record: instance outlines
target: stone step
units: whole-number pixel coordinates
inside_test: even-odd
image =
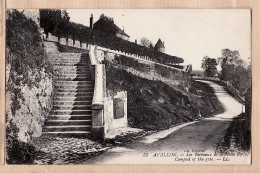
[[[81,138],[90,138],[91,136],[91,132],[89,131],[64,131],[62,132],[43,132],[43,134],[47,134],[55,137],[66,138],[76,138],[74,137]]]
[[[48,59],[51,61],[86,61],[87,63],[88,59],[89,58],[79,57],[55,57]]]
[[[76,125],[91,125],[92,123],[92,121],[90,120],[48,120],[50,121],[46,121],[45,125],[48,126],[61,126]]]
[[[53,69],[56,70],[60,70],[58,69],[64,70],[62,69],[76,70],[89,70],[88,67],[88,65],[81,66],[80,64],[80,66],[76,65],[53,65]]]
[[[93,92],[79,92],[81,91],[76,92],[72,91],[74,92],[55,92],[55,94],[53,95],[58,96],[66,96],[64,97],[69,96],[67,97],[74,96],[74,97],[81,96],[93,96]]]
[[[91,125],[77,125],[71,126],[73,125],[69,125],[67,126],[46,126],[43,128],[43,132],[57,132],[72,131],[91,131]]]
[[[54,99],[54,101],[92,101],[93,97],[94,96],[85,96],[71,97],[61,97],[63,96],[59,97],[55,96]]]
[[[68,86],[67,88],[63,87],[56,87],[54,88],[54,92],[93,92],[94,90],[94,86],[82,87],[78,87],[76,88],[72,86]]]
[[[90,77],[61,77],[59,78],[54,76],[53,78],[54,82],[55,80],[68,81],[83,81],[91,79]]]
[[[85,63],[89,62],[85,59],[50,59],[52,60],[48,60],[52,63],[69,63],[73,62],[74,63],[78,63],[82,62],[83,63],[84,62]]]
[[[60,53],[59,56],[50,59],[51,64],[53,65],[54,97],[53,107],[50,115],[46,121],[43,129],[43,133],[55,135],[70,135],[74,137],[78,135],[81,136],[86,136],[91,134],[92,116],[92,110],[91,110],[94,88],[95,82],[91,79],[89,67],[89,56],[84,54],[78,53]]]
[[[63,65],[65,66],[57,65],[53,65],[53,69],[56,70],[85,70],[89,68],[86,66],[81,66],[73,65],[70,66],[66,65],[68,66]]]
[[[54,115],[90,115],[92,111],[91,109],[87,110],[53,110],[50,112]]]
[[[55,115],[51,114],[48,118],[48,122],[50,120],[90,120],[92,119],[92,115],[91,114],[87,115]]]
[[[89,59],[86,57],[80,57],[82,56],[75,57],[71,56],[73,57],[67,56],[54,56],[49,59],[51,60],[82,60],[80,59],[85,60]]]
[[[54,83],[54,88],[60,89],[65,88],[63,89],[70,88],[79,89],[90,88],[94,88],[94,83],[87,84],[83,85],[85,84],[69,84],[59,83],[61,84]]]
[[[80,67],[84,68],[87,68],[88,66],[86,63],[82,64],[84,63],[80,64],[70,64],[63,63],[59,64],[55,64],[57,65],[53,64],[53,66],[58,66],[62,68],[63,67],[74,68],[72,67],[82,68]]]
[[[67,75],[65,74],[79,75],[85,74],[89,76],[90,76],[90,72],[88,71],[78,71],[74,70],[76,71],[69,70],[71,71],[66,70],[64,71],[53,71],[53,75],[61,75],[59,74]]]
[[[73,84],[59,83],[55,83],[54,86],[55,90],[56,88],[59,89],[66,89],[70,88],[75,89],[84,89],[82,90],[89,88],[94,88],[94,83],[84,84]]]
[[[82,71],[90,71],[87,65],[85,66],[53,66],[54,71],[62,72],[71,71],[81,72]]]
[[[57,81],[53,84],[57,85],[59,84],[70,85],[84,85],[93,84],[96,82],[93,80],[90,80],[86,81]]]
[[[48,60],[53,61],[80,61],[81,60],[88,61],[88,58],[82,57],[64,57],[61,56],[57,57],[53,57]]]
[[[93,105],[53,105],[53,110],[91,110],[91,106]]]
[[[90,77],[90,74],[85,74],[87,73],[83,74],[85,73],[79,74],[66,74],[60,73],[57,73],[53,74],[53,77],[56,78],[78,78],[76,77],[80,78],[85,77],[85,78]]]
[[[65,105],[63,106],[68,105],[70,106],[75,105],[73,106],[78,105],[92,105],[92,100],[90,101],[55,101],[54,100],[53,105],[59,106],[57,105]]]
[[[90,73],[90,70],[82,68],[80,69],[72,69],[62,68],[58,69],[58,68],[53,70],[55,71],[53,73],[57,74],[58,73]]]
[[[83,56],[82,53],[71,53],[68,52],[64,53],[59,53],[60,56],[65,57],[82,57]],[[89,55],[87,54],[86,54],[87,56]]]
[[[72,93],[74,92],[82,94],[84,92],[93,92],[94,90],[94,86],[67,86],[67,88],[64,84],[64,86],[54,86],[54,91],[58,93],[64,92],[65,94],[68,93]],[[79,95],[74,95],[77,96],[81,96]]]
[[[51,62],[52,65],[57,66],[55,65],[62,66],[87,66],[87,63],[79,62],[70,62],[64,63],[66,62],[59,62],[61,63],[57,62]]]

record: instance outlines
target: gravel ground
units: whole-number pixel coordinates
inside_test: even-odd
[[[130,143],[134,140],[156,132],[157,131],[149,131],[139,130],[128,128],[124,130],[120,130],[115,132],[104,141],[102,142],[93,141],[89,139],[84,138],[64,137],[59,137],[45,134],[38,138],[33,139],[32,143],[36,148],[37,152],[36,157],[33,164],[79,164],[97,156],[109,149],[118,146],[122,146],[126,144]]]
[[[34,163],[37,164],[68,164],[72,163],[76,164],[93,157],[98,155],[105,151],[105,150],[109,148],[97,142],[92,141],[88,139],[83,138],[63,137],[57,137],[46,135],[44,135],[40,137],[33,140],[34,145],[38,151]]]

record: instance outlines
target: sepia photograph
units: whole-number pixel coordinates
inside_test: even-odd
[[[247,165],[251,164],[251,113],[252,97],[251,62],[251,9],[246,9],[6,9],[6,45],[5,49],[6,107],[6,140],[5,159],[7,164],[112,164],[196,164]]]

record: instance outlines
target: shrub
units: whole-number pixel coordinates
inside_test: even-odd
[[[38,31],[38,28],[35,22],[31,19],[26,18],[24,14],[16,10],[8,11],[7,10],[6,31],[6,44],[9,51],[6,58],[7,63],[11,63],[11,71],[15,73],[10,74],[12,78],[16,78],[18,74],[22,76],[17,82],[17,85],[24,84],[28,84],[29,88],[36,84],[39,81],[30,82],[28,72],[40,69],[45,67],[46,72],[51,74],[52,70],[51,71],[51,66],[49,62],[46,57],[43,44],[42,45],[42,40]]]

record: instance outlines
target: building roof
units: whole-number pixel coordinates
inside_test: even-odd
[[[160,37],[155,46],[158,47],[163,47],[164,49],[164,44],[161,40]]]
[[[101,18],[96,22],[94,24],[94,29],[96,29],[103,30],[103,31],[115,34],[118,33],[127,37],[129,37],[129,35],[128,35],[121,29],[116,25],[114,23],[113,18],[108,17],[103,14],[99,17]]]
[[[128,37],[131,37],[128,35],[121,29],[115,25],[118,29],[118,33],[122,35],[124,35]]]

